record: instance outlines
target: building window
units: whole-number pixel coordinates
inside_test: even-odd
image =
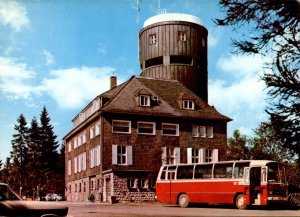
[[[198,149],[192,148],[187,148],[187,163],[195,163],[212,162],[218,162],[218,149],[210,149],[202,148]]]
[[[85,171],[86,169],[86,152],[79,154],[76,158],[75,156],[77,164],[76,167],[77,171],[76,169],[77,172]]]
[[[74,143],[74,149],[77,148],[77,137],[75,137],[73,141]]]
[[[115,165],[132,165],[132,146],[127,146],[113,145],[112,148],[112,164]]]
[[[155,128],[155,123],[153,122],[138,122],[137,125],[138,130],[138,134],[153,135],[155,135],[156,127]]]
[[[71,152],[72,148],[72,143],[70,141],[68,144],[68,152]]]
[[[170,147],[163,147],[162,152],[162,164],[176,164],[180,163],[180,148]]]
[[[146,95],[140,95],[139,98],[139,105],[141,106],[150,107],[150,96]]]
[[[100,145],[99,145],[94,148],[90,149],[90,168],[93,168],[100,165]]]
[[[182,31],[178,31],[178,40],[181,41],[186,41],[187,39],[187,37],[186,32]]]
[[[192,163],[199,163],[200,161],[199,149],[192,149]]]
[[[163,123],[162,126],[162,135],[173,136],[179,136],[179,124],[173,124]]]
[[[195,108],[195,104],[193,100],[183,100],[183,104],[182,105],[183,109],[190,110],[194,110]]]
[[[78,160],[77,156],[75,156],[74,159],[74,173],[77,173],[78,169],[77,165],[78,167],[78,164],[77,160]]]
[[[157,40],[156,34],[151,34],[149,37],[149,43],[150,45],[155,44],[156,44]]]
[[[192,136],[195,137],[209,138],[213,138],[213,127],[211,126],[201,126],[193,125],[192,128]]]
[[[95,126],[91,126],[93,127],[90,127],[90,139],[94,138],[95,136]]]
[[[129,121],[113,120],[112,123],[112,132],[115,133],[125,133],[130,134],[131,132],[131,122]]]
[[[72,163],[71,165],[71,160],[68,160],[68,175],[71,175],[71,167]]]
[[[132,189],[138,189],[139,185],[139,180],[137,179],[128,179],[128,187]]]
[[[95,125],[95,136],[100,135],[100,121],[98,121]]]

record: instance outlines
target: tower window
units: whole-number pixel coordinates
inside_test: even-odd
[[[171,55],[170,58],[170,63],[173,64],[179,64],[192,65],[192,57],[188,56],[175,55]]]
[[[178,31],[178,40],[181,41],[186,41],[187,39],[186,32],[180,31]]]
[[[157,40],[156,34],[151,34],[149,37],[149,43],[150,45],[155,44],[156,44]]]
[[[158,56],[160,57],[154,57],[156,58],[149,59],[145,61],[145,68],[147,68],[158,65],[162,65],[163,63],[163,56]]]

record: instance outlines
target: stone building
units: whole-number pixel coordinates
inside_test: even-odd
[[[140,64],[142,70],[140,76],[134,76],[124,83],[117,85],[117,77],[111,76],[111,89],[99,95],[92,101],[72,120],[74,127],[64,138],[66,145],[66,196],[68,201],[86,201],[92,194],[95,200],[109,201],[112,197],[119,201],[139,201],[154,200],[155,190],[155,182],[158,171],[162,164],[191,163],[217,161],[225,154],[227,135],[227,123],[231,119],[221,114],[212,106],[208,105],[207,78],[207,31],[201,24],[200,20],[194,16],[183,14],[162,14],[150,18],[144,22],[144,27],[140,32]]]

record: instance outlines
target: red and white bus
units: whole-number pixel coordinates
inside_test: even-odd
[[[226,161],[214,163],[164,165],[160,169],[156,184],[156,199],[162,202],[169,203],[178,204],[182,207],[186,207],[191,203],[229,204],[233,204],[240,209],[244,209],[249,205],[268,205],[274,202],[287,202],[287,195],[288,185],[286,182],[284,165],[278,162],[266,160],[242,160],[238,161]]]

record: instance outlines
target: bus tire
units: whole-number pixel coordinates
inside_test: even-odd
[[[244,194],[241,193],[239,194],[235,197],[235,202],[234,200],[235,204],[235,207],[242,210],[247,208],[246,204],[244,202]]]
[[[178,203],[180,207],[184,208],[188,207],[189,203],[188,196],[185,194],[181,194],[178,199]]]

